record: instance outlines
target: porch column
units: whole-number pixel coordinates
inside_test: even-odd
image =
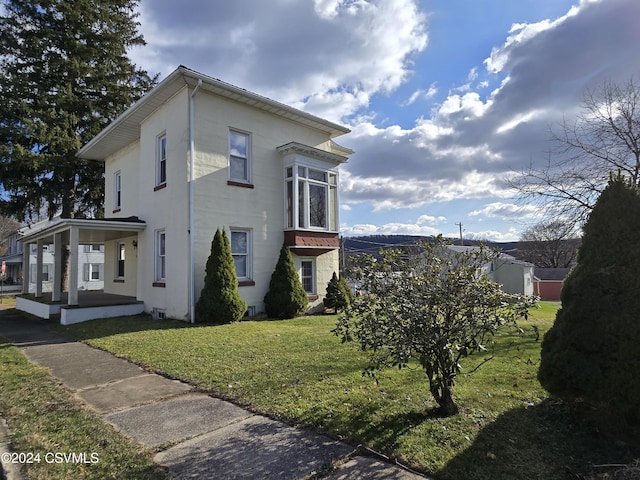
[[[31,244],[28,243],[23,245],[23,257],[22,280],[22,294],[29,294],[30,272],[30,254]]]
[[[70,229],[70,236],[69,247],[70,251],[68,277],[69,281],[68,304],[71,305],[78,305],[78,259],[79,237],[79,231],[78,227],[71,226]]]
[[[61,297],[62,281],[62,233],[54,234],[54,271],[52,291],[52,301],[55,302],[60,301]]]
[[[37,298],[42,297],[43,268],[43,251],[44,241],[40,238],[36,243],[36,274],[35,297]]]

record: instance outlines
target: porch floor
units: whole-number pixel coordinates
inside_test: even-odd
[[[78,305],[68,306],[68,292],[62,292],[60,301],[52,302],[52,292],[43,293],[42,297],[36,298],[33,293],[20,295],[21,297],[36,302],[51,305],[60,305],[64,307],[75,308],[133,304],[141,302],[135,298],[136,297],[104,293],[104,290],[84,290],[78,292]]]
[[[16,308],[44,319],[59,318],[62,325],[67,325],[95,319],[115,317],[140,314],[144,312],[144,302],[130,296],[107,294],[100,290],[98,291],[78,291],[78,305],[67,306],[68,296],[66,292],[62,293],[60,302],[51,302],[51,293],[43,293],[42,297],[36,298],[34,294],[21,295],[16,297]]]

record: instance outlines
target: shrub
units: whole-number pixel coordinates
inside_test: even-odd
[[[637,351],[640,340],[640,322],[638,315],[640,308],[640,251],[637,247],[637,238],[640,231],[640,189],[618,176],[612,179],[598,200],[584,228],[584,235],[578,255],[577,264],[565,281],[561,297],[562,304],[552,328],[548,331],[543,340],[538,378],[545,389],[553,395],[569,400],[583,400],[595,406],[604,406],[621,413],[632,413],[640,404],[640,356]]]
[[[206,265],[205,284],[195,308],[197,322],[210,322],[218,324],[234,322],[242,318],[247,309],[247,304],[238,293],[238,283],[230,245],[228,238],[225,231],[218,229],[212,241],[211,252]]]
[[[444,253],[445,241],[439,236],[434,243],[422,243],[420,253],[397,249],[381,251],[379,260],[369,255],[361,255],[355,261],[353,276],[366,294],[358,296],[334,329],[334,333],[346,341],[357,341],[362,349],[370,353],[365,373],[373,375],[379,370],[390,367],[404,368],[413,362],[422,367],[429,385],[429,390],[443,415],[454,415],[459,409],[453,398],[454,381],[460,370],[460,360],[478,351],[485,351],[490,336],[504,325],[515,325],[516,319],[525,314],[530,303],[524,297],[503,292],[498,284],[478,275],[479,268],[490,259],[489,254],[483,250],[453,255]]]
[[[308,298],[299,278],[294,265],[292,256],[287,246],[283,244],[277,264],[271,278],[268,291],[264,298],[266,312],[269,317],[274,318],[292,318],[305,312],[308,304]]]
[[[337,274],[334,272],[331,279],[328,284],[325,297],[323,301],[325,308],[334,309],[335,312],[344,311],[352,303],[354,296],[346,280],[342,277],[338,278]]]

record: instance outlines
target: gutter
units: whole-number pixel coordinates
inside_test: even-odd
[[[194,169],[195,165],[194,114],[194,97],[202,85],[202,79],[198,79],[198,82],[194,89],[191,93],[189,99],[189,168],[190,172],[189,177],[189,319],[191,324],[195,323],[195,279],[194,256],[194,182],[195,178]]]

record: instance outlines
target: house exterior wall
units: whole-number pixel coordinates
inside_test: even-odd
[[[145,311],[150,312],[158,310],[173,318],[184,319],[188,314],[188,261],[188,162],[188,90],[184,88],[147,118],[141,125],[140,140],[109,157],[105,162],[105,211],[114,211],[114,173],[120,170],[122,181],[122,203],[119,211],[114,212],[114,218],[138,217],[146,222],[146,230],[133,237],[106,242],[106,264],[107,278],[105,292],[135,296],[145,302]],[[172,252],[166,258],[166,277],[164,282],[156,281],[156,234],[161,230],[165,231],[167,248]],[[157,186],[156,165],[158,136],[166,135],[166,182],[164,187]],[[126,244],[125,276],[124,283],[115,278],[117,247],[118,241]],[[127,279],[136,279],[135,285]],[[136,248],[132,244],[134,238],[137,243]]]
[[[496,263],[494,274],[495,281],[503,286],[502,288],[506,293],[521,294],[528,296],[534,295],[533,286],[533,266],[512,263],[498,259]]]
[[[245,229],[249,231],[252,241],[251,256],[252,284],[239,286],[239,291],[244,300],[258,312],[264,311],[264,298],[284,240],[285,213],[284,170],[283,158],[275,149],[293,140],[311,146],[327,146],[329,138],[326,134],[256,109],[205,93],[199,93],[195,98],[195,130],[196,160],[194,192],[194,216],[195,230],[194,245],[195,293],[197,299],[204,285],[205,265],[210,252],[211,242],[217,228],[226,228],[228,236],[231,229]],[[229,183],[229,133],[230,129],[250,134],[251,180],[252,188]],[[315,257],[317,293],[323,295],[332,273],[338,269],[338,252],[329,252]],[[294,253],[294,260],[299,270],[301,258]],[[311,306],[321,303],[321,299],[314,299]]]
[[[139,139],[105,159],[105,212],[114,218],[138,217],[146,223],[145,229],[136,236],[105,241],[105,292],[133,296],[144,302],[145,311],[179,319],[190,319],[190,177],[190,141],[194,143],[193,200],[193,241],[194,295],[197,300],[204,285],[205,268],[216,229],[224,228],[231,239],[231,231],[247,231],[250,239],[250,278],[240,282],[239,292],[254,313],[264,312],[263,301],[284,240],[285,220],[285,169],[282,156],[276,148],[291,142],[296,142],[330,152],[332,147],[329,134],[259,109],[201,90],[191,98],[192,89],[184,87],[141,122]],[[293,254],[296,267],[300,271],[303,261],[312,257],[315,266],[314,287],[310,307],[320,306],[332,273],[338,271],[338,251],[325,248],[320,253]],[[230,129],[249,135],[250,180],[247,185],[229,179]],[[158,135],[166,135],[166,185],[158,186],[156,174]],[[166,244],[166,272],[163,281],[156,277],[158,231],[164,232]],[[117,260],[120,242],[125,244],[125,276],[117,277]],[[337,171],[337,164],[309,159],[310,164]],[[121,204],[116,204],[115,172],[120,174]],[[190,133],[189,110],[191,100],[193,104],[193,129]]]

